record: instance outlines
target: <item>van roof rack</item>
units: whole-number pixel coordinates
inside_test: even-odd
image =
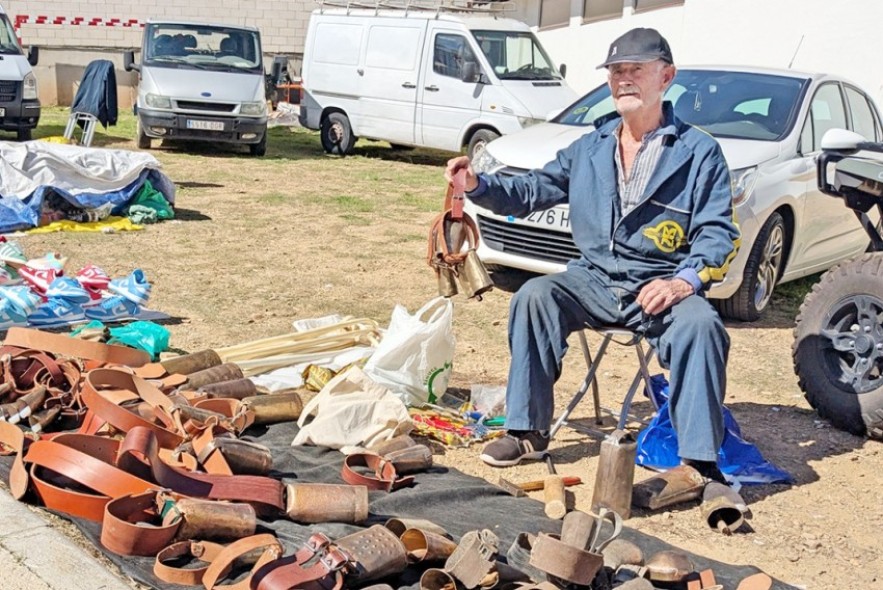
[[[345,8],[348,12],[353,9],[373,9],[376,13],[383,10],[424,11],[431,11],[439,14],[443,12],[472,13],[498,15],[516,10],[515,6],[508,0],[315,0],[322,10],[327,7],[340,8]]]

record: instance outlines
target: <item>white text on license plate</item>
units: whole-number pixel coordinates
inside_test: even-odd
[[[224,131],[224,123],[221,121],[215,121],[193,120],[187,119],[187,129],[207,130],[212,131]]]
[[[523,220],[532,224],[555,229],[566,230],[570,228],[569,209],[554,208],[546,210],[533,212]]]

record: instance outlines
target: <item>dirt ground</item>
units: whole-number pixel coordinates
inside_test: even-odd
[[[63,233],[19,238],[28,253],[36,256],[53,249],[70,257],[69,269],[93,262],[117,277],[140,266],[154,286],[150,306],[170,314],[171,346],[181,351],[226,346],[290,331],[290,321],[336,313],[370,317],[386,325],[397,302],[413,311],[437,294],[434,278],[424,261],[427,225],[443,200],[442,167],[448,155],[419,151],[392,151],[383,144],[358,144],[355,156],[342,159],[324,156],[314,133],[274,128],[267,157],[256,160],[234,150],[193,146],[189,151],[164,147],[153,151],[177,186],[178,220],[116,235]],[[883,588],[883,501],[883,446],[830,428],[805,402],[793,374],[790,351],[797,298],[778,298],[764,321],[729,325],[732,342],[727,403],[747,439],[756,444],[767,458],[791,473],[797,483],[743,488],[753,516],[739,533],[727,538],[706,528],[694,503],[661,513],[633,513],[627,525],[704,556],[730,563],[752,564],[789,583],[811,589]],[[472,384],[502,384],[507,376],[506,324],[509,299],[527,275],[511,272],[495,274],[499,286],[479,302],[455,298],[456,357],[451,387],[468,390]],[[588,511],[599,450],[598,441],[565,429],[552,446],[559,473],[580,476],[585,484],[574,488],[575,506]],[[518,481],[540,478],[546,473],[544,464],[528,464],[499,471],[481,464],[475,447],[441,452],[436,460],[496,483],[499,476]],[[601,371],[604,405],[615,406],[636,369],[630,351],[614,348]],[[575,337],[557,391],[560,406],[576,388],[585,370]],[[95,143],[134,150],[131,138],[110,134]],[[635,410],[646,415],[650,403],[641,401]],[[638,468],[639,480],[651,474]],[[578,415],[589,415],[587,402]]]

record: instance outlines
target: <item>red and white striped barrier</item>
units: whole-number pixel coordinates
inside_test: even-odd
[[[15,16],[14,23],[15,30],[17,30],[24,24],[52,25],[94,26],[117,27],[131,28],[135,27],[139,28],[144,27],[145,22],[138,19],[128,19],[110,18],[106,19],[101,17],[90,18],[79,16],[70,17],[68,16],[57,16],[53,17],[42,15],[24,15],[20,14]]]

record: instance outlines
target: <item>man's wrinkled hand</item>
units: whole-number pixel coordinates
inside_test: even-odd
[[[693,286],[683,279],[675,278],[673,279],[656,279],[645,285],[638,294],[637,301],[646,314],[653,315],[661,313],[694,293]]]
[[[450,159],[447,164],[444,176],[448,183],[452,183],[455,175],[462,170],[466,170],[465,179],[465,188],[466,192],[474,191],[478,186],[478,179],[468,156],[461,156]]]

